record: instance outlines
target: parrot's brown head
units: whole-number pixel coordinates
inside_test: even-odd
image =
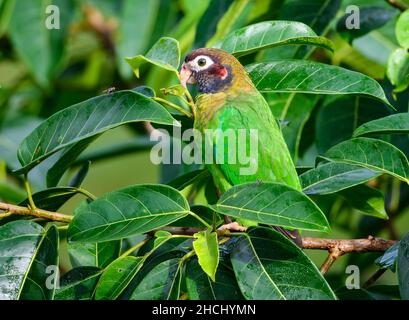
[[[202,48],[193,51],[187,55],[180,71],[180,82],[186,87],[186,83],[193,84],[197,84],[200,93],[215,93],[223,91],[226,92],[238,88],[243,91],[252,85],[244,68],[236,58],[224,51],[219,49]]]

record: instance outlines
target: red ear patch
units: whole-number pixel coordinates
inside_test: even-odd
[[[223,66],[222,65],[218,71],[218,74],[221,78],[223,80],[227,77],[228,73],[228,70]]]

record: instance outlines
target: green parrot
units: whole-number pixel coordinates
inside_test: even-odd
[[[246,133],[246,139],[240,142],[236,138],[236,146],[235,157],[237,161],[239,156],[237,150],[245,140],[246,144],[245,152],[249,155],[249,163],[256,167],[252,172],[243,175],[243,163],[225,161],[221,163],[213,162],[206,165],[212,175],[215,185],[222,194],[234,185],[250,182],[277,182],[285,184],[301,191],[301,187],[295,167],[279,126],[272,113],[265,99],[255,87],[244,68],[235,57],[219,49],[202,48],[193,51],[187,55],[180,71],[180,82],[186,87],[187,83],[197,85],[199,94],[196,99],[195,110],[194,128],[200,131],[205,139],[213,139],[209,142],[213,147],[213,155],[220,153],[224,155],[224,160],[228,159],[229,155],[233,150],[229,144],[227,148],[225,138],[216,135],[212,137],[205,136],[205,130],[220,131],[224,133],[229,131],[239,135],[239,131]],[[250,147],[252,142],[256,142],[257,148],[255,153]]]

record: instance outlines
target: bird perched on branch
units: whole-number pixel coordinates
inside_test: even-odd
[[[235,57],[219,49],[202,48],[193,51],[187,55],[180,71],[180,82],[186,87],[187,83],[197,85],[199,94],[196,100],[194,127],[204,134],[208,129],[225,133],[236,133],[236,150],[230,144],[226,147],[226,137],[218,135],[206,138],[212,140],[207,142],[213,146],[213,157],[217,154],[224,155],[224,161],[220,163],[214,161],[207,166],[213,177],[216,187],[223,193],[234,185],[250,182],[280,182],[301,191],[301,186],[291,157],[279,126],[274,117],[266,101],[259,91],[254,86],[245,69]],[[246,153],[247,159],[247,170],[243,170],[243,164],[239,157],[240,146]],[[240,142],[238,137],[245,132],[245,139]],[[257,147],[255,152],[250,148],[254,141]],[[235,158],[235,163],[228,161],[230,155],[230,160]],[[243,149],[243,142],[247,145]]]

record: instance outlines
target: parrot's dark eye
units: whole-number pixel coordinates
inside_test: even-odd
[[[197,65],[201,67],[205,66],[207,62],[206,59],[202,58],[200,58],[197,63],[199,64]]]

